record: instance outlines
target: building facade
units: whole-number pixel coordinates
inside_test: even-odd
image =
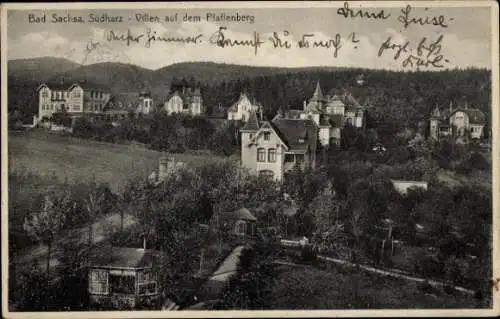
[[[322,146],[328,146],[333,144],[340,145],[341,131],[344,126],[349,125],[362,130],[365,126],[365,108],[348,92],[332,93],[324,96],[319,81],[313,95],[309,101],[304,101],[302,110],[292,110],[280,111],[277,116],[284,118],[288,118],[311,119],[317,126],[319,131],[319,140]]]
[[[38,115],[39,119],[45,118],[51,118],[54,113],[65,112],[71,115],[86,113],[99,113],[103,112],[109,101],[111,96],[110,92],[103,88],[82,83],[75,83],[66,88],[63,84],[58,85],[43,83],[37,89],[39,97],[39,110]]]
[[[169,96],[164,104],[164,109],[169,115],[174,113],[181,114],[186,114],[194,116],[200,116],[205,114],[205,110],[201,93],[200,88],[192,88],[187,86],[183,86],[183,87],[175,91]]]
[[[429,122],[429,135],[432,140],[438,141],[445,137],[450,137],[455,139],[456,141],[466,143],[475,140],[479,140],[484,137],[484,128],[486,124],[486,117],[483,112],[476,108],[472,108],[466,105],[455,108],[454,109],[451,103],[449,109],[441,111],[437,105],[433,111],[432,111]]]
[[[254,111],[251,110],[249,119],[245,125],[241,130],[241,164],[253,174],[269,177],[279,181],[282,180],[285,174],[290,171],[296,169],[304,170],[308,168],[314,168],[316,161],[316,151],[318,131],[317,125],[311,119],[294,119],[276,118],[271,121],[260,121]]]
[[[139,94],[139,98],[138,105],[136,111],[137,114],[143,114],[145,115],[150,114],[153,108],[153,99],[151,93],[148,91],[143,91]]]
[[[227,120],[241,121],[245,122],[249,119],[251,111],[254,111],[260,117],[262,110],[262,106],[253,99],[250,99],[247,93],[241,92],[239,99],[228,109]]]
[[[114,247],[108,246],[96,247],[89,258],[88,275],[89,286],[88,287],[90,305],[107,308],[121,309],[126,308],[133,309],[141,307],[147,307],[156,308],[160,300],[161,290],[157,267],[159,264],[161,256],[160,252],[143,248]]]

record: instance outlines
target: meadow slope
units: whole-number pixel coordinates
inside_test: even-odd
[[[117,191],[131,178],[138,176],[147,177],[158,165],[158,158],[170,154],[147,149],[139,146],[114,144],[81,139],[38,131],[27,132],[9,132],[8,141],[8,151],[9,169],[17,171],[24,170],[40,175],[48,175],[55,174],[59,179],[71,182],[84,182],[94,178],[99,183],[108,183],[113,191]],[[174,154],[173,157],[178,161],[186,162],[190,166],[199,166],[222,158],[215,156],[184,154]]]

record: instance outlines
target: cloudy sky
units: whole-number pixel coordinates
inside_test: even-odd
[[[175,63],[190,61],[210,61],[250,65],[292,67],[315,66],[339,66],[396,69],[412,69],[411,64],[403,65],[410,54],[415,56],[409,59],[415,64],[419,57],[425,62],[442,55],[440,62],[445,68],[484,67],[491,68],[491,9],[487,7],[466,8],[452,7],[431,8],[413,7],[409,14],[410,18],[442,16],[447,27],[412,24],[405,27],[401,20],[403,6],[364,9],[376,13],[383,9],[387,19],[373,19],[347,18],[337,13],[337,9],[345,5],[340,1],[333,7],[314,8],[310,7],[294,8],[252,8],[138,9],[117,10],[111,9],[81,10],[9,10],[7,18],[7,50],[9,59],[31,58],[46,56],[64,57],[78,63],[88,64],[109,61],[130,63],[146,68],[155,69]],[[232,40],[253,40],[255,31],[264,43],[259,47],[256,54],[253,47],[239,46],[222,48],[210,42],[210,38],[221,26],[228,27],[223,36]],[[198,44],[184,44],[169,42],[156,42],[146,47],[146,35],[148,29],[160,36],[182,38],[201,35]],[[207,19],[207,13],[246,16],[253,16],[253,22],[219,22]],[[290,49],[275,49],[269,38],[275,32],[282,34],[286,29],[288,36],[280,36],[291,43]],[[342,47],[338,49],[336,58],[332,48],[313,48],[312,42],[335,40],[338,33]],[[395,50],[385,49],[379,57],[380,47],[390,36],[391,44],[403,46],[408,41],[407,50],[394,60]],[[129,33],[134,36],[145,34],[138,42],[128,44],[123,41],[109,41],[108,37],[111,31],[120,36]],[[103,15],[123,17],[123,23],[90,23],[89,14],[99,17]],[[54,14],[64,17],[82,16],[86,23],[52,23]],[[418,56],[418,46],[423,37],[426,48],[441,36],[441,40],[431,55],[427,56],[428,51],[421,51]],[[137,22],[136,15],[147,14],[160,17],[160,23]],[[304,34],[312,34],[311,47],[299,49],[297,43]],[[182,22],[185,14],[202,17],[199,22]],[[29,23],[29,16],[36,17],[46,16],[46,23]],[[98,43],[90,53],[86,52],[89,42]],[[359,5],[353,1],[349,7],[355,11],[359,9]],[[164,17],[174,18],[177,13],[177,21],[167,22]],[[353,33],[357,43],[352,41]]]

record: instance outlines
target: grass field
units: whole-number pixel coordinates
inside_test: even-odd
[[[9,132],[8,139],[9,170],[25,170],[41,175],[54,174],[62,180],[67,178],[69,182],[76,181],[88,181],[94,176],[97,182],[104,182],[109,184],[113,191],[118,191],[131,177],[138,176],[147,177],[158,165],[158,158],[169,154],[143,148],[138,146],[113,144],[80,139],[36,130],[27,132]],[[185,162],[190,166],[199,166],[222,158],[209,155],[173,154],[176,160]]]
[[[484,306],[472,297],[458,293],[451,295],[440,291],[424,292],[419,289],[416,283],[372,274],[354,269],[350,270],[340,267],[332,267],[328,269],[320,269],[310,266],[299,265],[295,267],[285,266],[280,266],[279,273],[273,286],[272,309],[404,309],[433,309],[456,308],[476,308]]]

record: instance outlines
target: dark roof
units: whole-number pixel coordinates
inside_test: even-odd
[[[256,112],[253,110],[251,110],[249,115],[249,119],[241,130],[242,131],[257,131],[260,127],[258,118]]]
[[[476,108],[468,108],[464,110],[465,112],[469,117],[469,123],[472,124],[485,124],[486,122],[486,118],[484,113],[478,109]]]
[[[89,90],[91,91],[108,92],[110,91],[106,86],[90,82],[91,81],[67,81],[61,80],[53,79],[46,82],[41,83],[37,89],[38,91],[45,84],[49,89],[54,90],[70,90],[73,86],[78,85],[83,89],[87,91]]]
[[[224,107],[220,106],[217,106],[212,109],[212,113],[210,115],[211,118],[225,118],[226,116],[227,111]]]
[[[312,98],[311,97],[310,101],[317,101],[321,102],[325,101],[325,99],[322,92],[319,81],[318,81],[316,85],[316,88]]]
[[[81,80],[83,81],[75,81],[71,83],[68,87],[69,90],[73,85],[79,84],[78,85],[85,91],[91,91],[108,92],[111,90],[110,89],[104,85],[103,85],[93,82],[85,80]]]
[[[335,95],[329,97],[327,106],[340,106],[345,107],[345,104],[339,96]]]
[[[242,92],[239,97],[237,101],[232,104],[232,105],[228,110],[228,112],[233,112],[237,111],[237,107],[241,100],[246,97],[250,102],[251,104],[260,108],[261,108],[261,104],[257,102],[256,101],[255,97],[247,92]]]
[[[112,102],[114,107],[116,108],[123,109],[134,109],[138,106],[140,101],[139,97],[139,93],[133,92],[126,92],[122,93],[119,93],[113,96],[111,102]]]
[[[52,81],[45,82],[40,84],[37,89],[37,91],[41,89],[41,87],[45,85],[46,86],[51,90],[66,90],[70,87],[72,83],[65,82],[52,80]]]
[[[285,114],[285,118],[298,119],[300,118],[300,114],[304,111],[295,109],[289,109],[284,112]]]
[[[167,97],[167,101],[171,99],[174,95],[178,95],[184,102],[184,100],[188,100],[196,96],[201,96],[201,91],[199,87],[193,89],[192,87],[186,86],[181,88],[183,89],[181,90],[177,89]]]
[[[447,121],[450,117],[450,116],[456,112],[460,111],[465,113],[468,115],[470,124],[486,124],[486,117],[484,113],[480,110],[476,108],[462,107],[460,107],[453,109],[452,108],[451,112],[449,108],[440,111],[441,118],[440,116],[441,121]],[[432,115],[434,115],[434,114],[436,110],[435,109]]]
[[[314,121],[307,119],[308,120],[292,119],[285,119],[279,118],[270,123],[290,149],[295,149],[300,150],[307,149],[308,145],[312,150],[315,150],[317,141],[318,129]],[[302,138],[304,141],[302,144],[300,141]]]
[[[104,246],[93,248],[89,257],[89,266],[94,267],[124,268],[145,268],[152,267],[155,259],[160,256],[160,252],[153,250],[146,250],[137,248],[119,247],[115,247],[108,245],[102,245]]]
[[[308,104],[306,106],[304,110],[305,112],[314,113],[322,113],[322,102],[318,101],[310,100]]]
[[[151,99],[151,95],[152,96],[150,91],[148,90],[142,90],[139,94],[140,97],[150,97]]]
[[[441,116],[441,114],[438,106],[436,105],[435,109],[432,111],[431,116],[432,117],[436,118],[440,118]]]
[[[224,212],[221,214],[225,219],[234,220],[240,220],[257,221],[256,217],[246,208],[245,209],[244,207],[237,210],[229,212]]]
[[[332,89],[329,93],[329,101],[333,101],[338,100],[342,102],[347,108],[358,108],[362,107],[360,103],[355,99],[351,93],[345,90]]]

